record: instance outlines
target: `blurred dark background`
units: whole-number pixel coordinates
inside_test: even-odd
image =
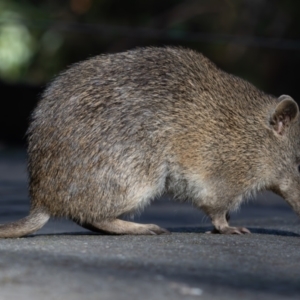
[[[300,1],[248,0],[100,0],[38,0],[34,1],[16,0],[0,0],[0,149],[12,145],[25,146],[25,136],[30,114],[47,82],[70,64],[101,53],[119,52],[139,46],[158,45],[172,45],[189,47],[202,52],[223,69],[246,79],[265,91],[275,95],[290,94],[296,101],[300,101],[300,92],[298,88],[298,67],[300,63]]]

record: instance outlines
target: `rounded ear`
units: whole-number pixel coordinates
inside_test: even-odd
[[[286,95],[283,95],[278,98],[279,102],[276,107],[275,110],[272,115],[270,121],[270,123],[273,128],[278,134],[282,135],[292,122],[298,117],[299,113],[299,109],[298,105],[290,96]]]

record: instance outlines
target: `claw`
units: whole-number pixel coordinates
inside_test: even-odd
[[[240,230],[243,232],[241,233],[247,234],[251,234],[250,230],[246,229],[248,228],[241,227]]]
[[[147,228],[148,228],[149,232],[152,232],[150,233],[156,235],[165,234],[171,234],[171,232],[164,228],[162,228],[156,225],[152,224],[147,224],[143,225]]]

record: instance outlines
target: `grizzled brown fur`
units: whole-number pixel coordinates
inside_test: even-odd
[[[159,234],[167,231],[155,225],[143,225],[116,219],[121,215],[140,210],[154,198],[166,192],[172,192],[178,199],[189,200],[197,207],[203,210],[211,219],[216,231],[222,233],[249,233],[246,228],[229,227],[226,217],[229,211],[237,208],[245,197],[262,190],[271,190],[284,197],[296,212],[300,214],[300,175],[297,167],[300,162],[300,131],[298,105],[288,96],[282,96],[278,99],[262,92],[246,81],[222,71],[202,55],[193,51],[179,48],[143,48],[122,53],[98,56],[74,65],[55,79],[46,90],[32,117],[32,121],[28,133],[28,143],[31,213],[26,219],[0,227],[0,237],[14,237],[30,233],[40,228],[51,216],[69,218],[89,229],[119,234]]]

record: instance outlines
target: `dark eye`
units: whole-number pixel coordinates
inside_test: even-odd
[[[298,165],[298,171],[300,174],[300,165]]]

